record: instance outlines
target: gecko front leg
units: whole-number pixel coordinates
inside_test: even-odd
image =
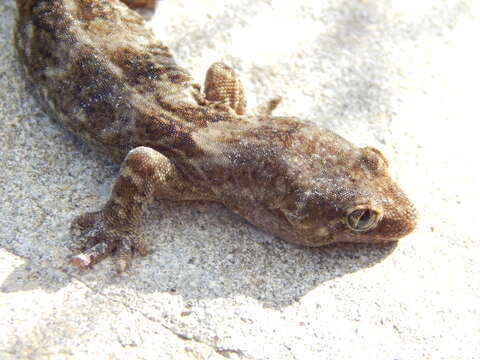
[[[174,192],[184,180],[180,178],[175,167],[169,159],[160,153],[148,147],[137,147],[129,152],[122,164],[119,175],[112,189],[110,197],[101,211],[87,213],[76,218],[72,224],[72,231],[83,239],[83,251],[79,254],[70,257],[70,263],[82,269],[88,268],[113,253],[117,254],[116,265],[117,273],[122,273],[128,265],[134,250],[145,256],[148,251],[143,239],[143,212],[145,207],[155,194]]]

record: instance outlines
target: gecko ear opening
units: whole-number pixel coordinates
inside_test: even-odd
[[[366,166],[372,170],[377,171],[386,171],[389,165],[387,160],[385,156],[381,152],[381,151],[373,147],[368,146],[361,149],[362,153],[362,161]]]

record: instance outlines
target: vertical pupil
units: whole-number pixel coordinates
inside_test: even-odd
[[[370,211],[368,210],[363,210],[363,214],[361,216],[359,220],[359,224],[364,224],[369,221],[370,217]]]

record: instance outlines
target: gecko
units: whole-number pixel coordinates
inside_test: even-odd
[[[291,116],[272,116],[279,99],[270,100],[259,113],[248,113],[241,81],[232,68],[220,62],[210,65],[202,88],[186,70],[177,64],[167,46],[157,39],[133,6],[153,7],[153,0],[17,0],[17,14],[14,40],[19,60],[34,94],[47,114],[92,146],[104,152],[121,165],[108,200],[98,211],[86,213],[75,218],[71,226],[72,233],[79,238],[80,249],[69,257],[69,264],[84,270],[113,255],[116,272],[124,273],[135,253],[147,255],[148,247],[143,237],[144,211],[153,198],[179,201],[200,200],[221,203],[259,228],[292,243],[313,247],[339,242],[380,243],[396,241],[414,230],[417,220],[417,212],[413,204],[389,174],[387,158],[374,147],[357,147],[338,135],[310,121]]]

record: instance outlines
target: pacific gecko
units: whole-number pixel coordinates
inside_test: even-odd
[[[411,232],[416,224],[416,209],[388,173],[388,162],[381,152],[371,147],[358,148],[339,136],[310,122],[293,117],[271,115],[279,100],[271,100],[259,115],[247,115],[243,88],[234,71],[222,63],[215,63],[208,70],[203,91],[186,70],[176,64],[167,46],[157,40],[145,25],[142,17],[124,4],[152,6],[151,0],[60,0],[17,0],[17,19],[15,42],[19,58],[34,92],[48,114],[86,141],[122,164],[108,201],[99,211],[86,213],[73,220],[72,231],[82,239],[82,251],[70,258],[70,263],[84,270],[112,254],[116,254],[116,269],[120,274],[126,269],[134,252],[148,253],[142,234],[142,213],[152,198],[180,200],[207,200],[221,203],[257,226],[287,241],[308,246],[319,246],[336,242],[382,242],[395,241]]]

